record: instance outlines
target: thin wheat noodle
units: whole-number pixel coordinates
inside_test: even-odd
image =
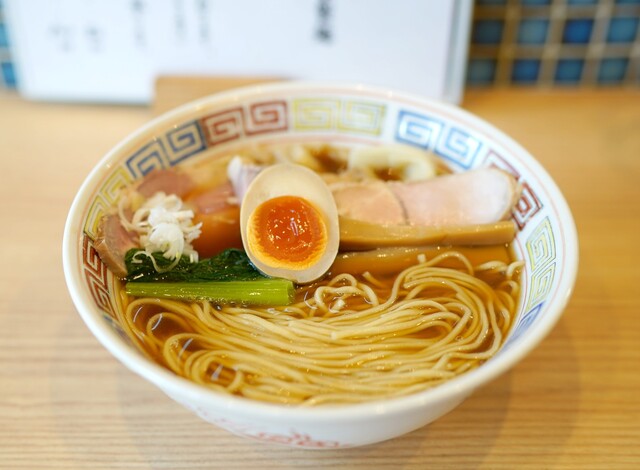
[[[512,324],[519,296],[518,276],[523,263],[486,262],[475,267],[461,252],[449,251],[405,269],[391,280],[377,278],[369,273],[358,276],[340,274],[319,285],[305,288],[300,301],[290,306],[263,308],[219,306],[206,302],[192,303],[150,298],[130,298],[121,289],[116,297],[116,319],[126,334],[139,349],[177,374],[216,391],[268,402],[309,405],[362,402],[414,393],[429,388],[478,366],[497,352]]]

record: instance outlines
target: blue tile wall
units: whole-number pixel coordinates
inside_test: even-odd
[[[476,0],[475,4],[467,76],[467,86],[538,85],[547,86],[640,85],[640,0]]]
[[[554,79],[556,83],[563,84],[575,84],[579,83],[581,79],[585,61],[584,59],[559,59],[556,65],[556,67]]]
[[[520,44],[545,44],[549,27],[549,19],[532,18],[530,19],[523,19],[520,23],[518,28],[517,41]]]
[[[0,48],[4,48],[8,49],[9,46],[7,34],[5,25],[2,23],[0,23]]]
[[[563,34],[562,38],[562,42],[566,44],[585,44],[589,43],[594,23],[594,19],[570,19],[565,22]]]
[[[15,88],[17,83],[16,82],[16,78],[13,63],[7,60],[8,61],[0,61],[0,69],[2,77],[2,80],[5,86],[9,88]]]
[[[542,6],[551,4],[550,0],[522,0],[521,3],[526,6]]]
[[[541,59],[516,59],[513,64],[512,71],[512,81],[515,83],[535,83],[538,79],[541,63]]]
[[[3,14],[3,5],[1,0],[0,1],[0,88],[16,88],[16,78],[13,63],[11,60],[10,51],[10,43]]]
[[[638,27],[640,20],[638,17],[615,17],[610,19],[606,41],[609,43],[633,43],[636,37],[637,37]]]
[[[629,59],[621,57],[619,58],[606,58],[601,61],[598,73],[598,82],[605,84],[617,84],[622,82],[624,78],[628,65]]]
[[[496,59],[485,59],[479,58],[475,59],[471,58],[468,63],[468,70],[469,82],[475,85],[486,85],[491,84],[495,81],[496,67]]]
[[[477,44],[501,44],[504,22],[501,20],[479,20],[474,22],[472,33],[472,41]]]

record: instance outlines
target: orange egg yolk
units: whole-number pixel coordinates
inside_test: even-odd
[[[248,223],[250,249],[262,262],[271,266],[292,269],[304,269],[316,263],[324,252],[327,242],[327,229],[322,216],[318,209],[308,201],[303,198],[294,196],[280,196],[266,201],[259,205],[252,214]]]

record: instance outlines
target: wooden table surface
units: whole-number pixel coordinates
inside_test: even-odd
[[[458,408],[431,425],[391,441],[356,449],[319,451],[275,447],[239,438],[204,422],[121,365],[103,349],[80,320],[66,290],[61,261],[61,241],[66,214],[80,183],[105,152],[123,137],[153,117],[158,108],[29,103],[10,93],[0,94],[0,184],[2,224],[0,231],[0,469],[45,468],[83,469],[92,468],[154,469],[159,468],[278,468],[401,468],[507,469],[522,468],[640,468],[640,112],[640,90],[609,89],[596,91],[522,89],[469,91],[462,106],[506,131],[539,159],[559,185],[574,213],[580,239],[580,268],[573,297],[561,321],[540,346],[512,370],[476,392]]]

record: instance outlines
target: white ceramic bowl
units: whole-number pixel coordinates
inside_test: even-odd
[[[107,154],[84,181],[70,210],[64,234],[63,253],[65,277],[73,300],[83,320],[100,342],[128,368],[159,387],[169,396],[209,422],[240,435],[264,441],[310,448],[352,447],[386,440],[419,428],[452,410],[476,389],[512,367],[543,339],[560,317],[574,285],[578,261],[578,241],[572,215],[560,191],[539,163],[512,139],[480,119],[455,107],[397,92],[364,86],[290,82],[239,89],[201,99],[161,116],[128,137]],[[516,256],[524,260],[523,290],[514,326],[500,352],[480,367],[432,389],[401,398],[354,405],[303,408],[274,405],[222,395],[185,380],[147,359],[133,347],[114,320],[113,278],[93,249],[97,222],[106,209],[113,204],[116,191],[155,168],[184,165],[221,153],[237,146],[254,142],[278,142],[285,141],[328,141],[347,145],[357,143],[399,142],[432,150],[456,171],[494,164],[516,176],[525,190],[512,215],[519,229],[514,245]]]

